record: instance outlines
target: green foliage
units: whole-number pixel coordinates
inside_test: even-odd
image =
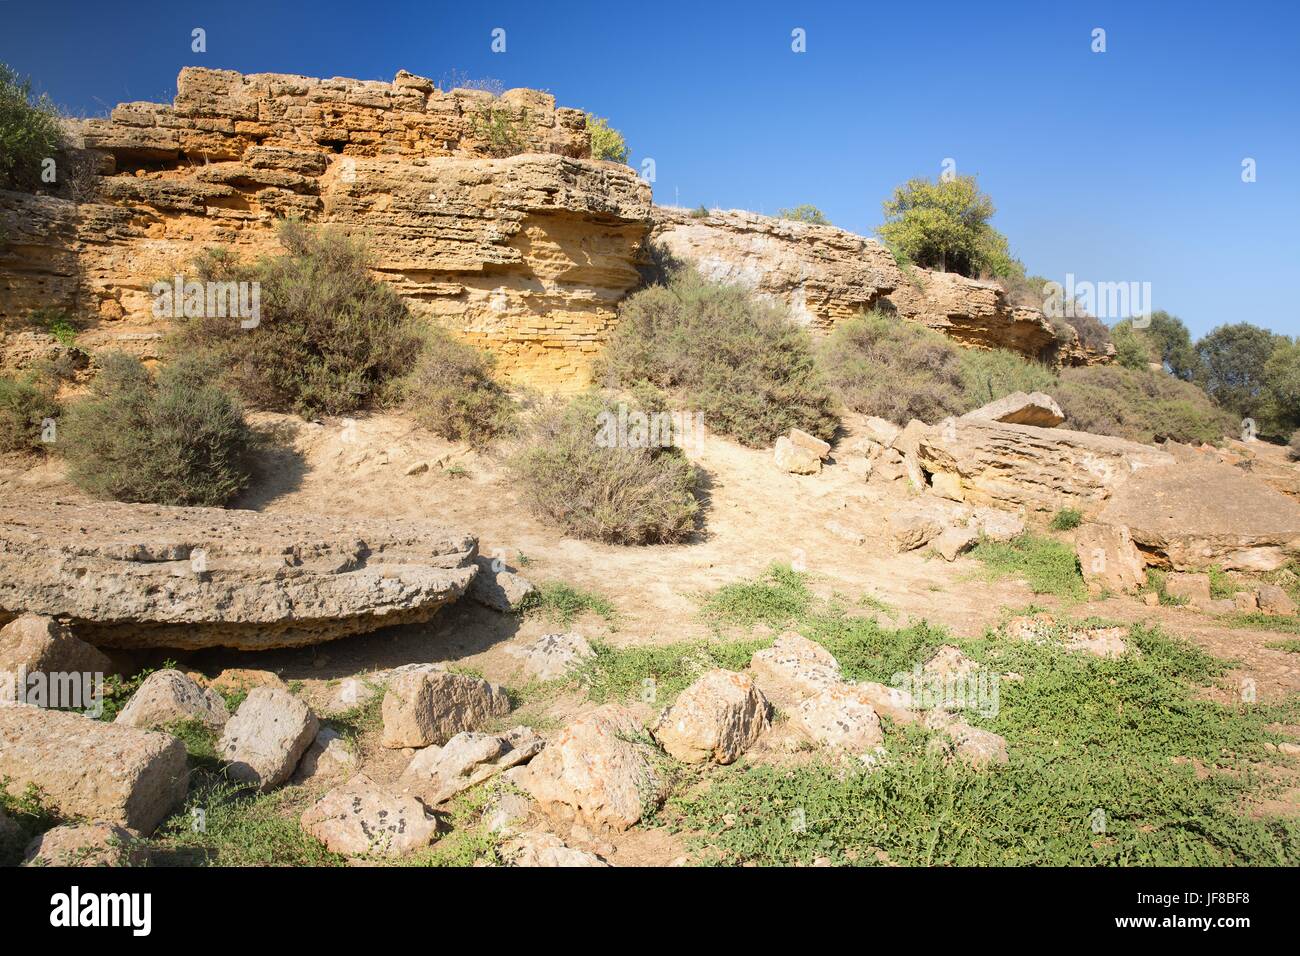
[[[213,363],[202,359],[183,359],[164,367],[156,378],[136,358],[116,352],[105,357],[87,396],[69,407],[59,428],[57,447],[68,458],[70,480],[90,495],[122,501],[175,505],[223,505],[249,481],[248,456],[254,438],[235,399],[215,383],[218,374]]]
[[[738,582],[724,586],[705,599],[702,604],[703,615],[717,627],[737,627],[747,630],[760,623],[776,629],[780,629],[806,616],[813,606],[814,597],[807,584],[806,574],[793,570],[789,565],[776,563],[770,566],[755,580]]]
[[[606,119],[587,112],[586,125],[591,137],[591,158],[626,164],[629,156],[629,148],[621,132],[611,127]]]
[[[1053,530],[1060,531],[1073,530],[1081,525],[1083,518],[1082,512],[1074,508],[1063,508],[1054,515],[1050,525]]]
[[[54,383],[46,376],[35,373],[27,373],[17,377],[0,375],[0,452],[37,451],[51,447],[42,441],[43,422],[47,419],[57,419],[60,413],[60,406],[56,398]]]
[[[822,211],[812,204],[802,204],[791,208],[778,210],[778,217],[784,219],[812,224],[828,226],[832,224]]]
[[[515,409],[507,392],[493,377],[494,358],[490,354],[457,339],[447,330],[438,327],[429,331],[415,368],[399,385],[406,411],[417,424],[448,440],[466,442],[481,448],[511,428]]]
[[[950,180],[933,182],[923,178],[916,178],[897,188],[892,197],[883,204],[886,221],[878,230],[881,237],[904,252],[912,262],[923,267],[956,272],[969,276],[984,274],[1006,276],[1024,272],[1009,254],[1006,238],[987,223],[995,211],[991,198],[980,191],[974,176],[958,176]]]
[[[1200,359],[1193,347],[1189,331],[1180,319],[1161,309],[1151,313],[1144,328],[1136,328],[1131,318],[1116,323],[1112,330],[1119,361],[1128,367],[1143,368],[1149,363],[1161,364],[1171,374],[1183,380],[1192,380],[1199,366]],[[1121,337],[1126,341],[1121,351]]]
[[[1282,340],[1277,343],[1264,368],[1265,403],[1261,413],[1264,420],[1259,428],[1269,434],[1281,438],[1300,426],[1300,342],[1292,340]],[[1292,435],[1291,445],[1296,448],[1296,437]]]
[[[42,162],[55,157],[64,144],[58,111],[46,96],[32,97],[30,79],[20,77],[9,65],[0,62],[0,189],[10,190],[33,191],[41,185]]]
[[[1053,394],[1066,417],[1065,427],[1151,444],[1166,439],[1195,444],[1218,441],[1225,435],[1239,430],[1234,420],[1213,404],[1199,388],[1160,371],[1149,369],[1131,369],[1111,365],[1064,369]]]
[[[838,325],[819,349],[819,359],[834,392],[845,407],[855,412],[882,417],[902,426],[914,417],[930,423],[966,410],[966,382],[959,348],[940,333],[873,311]]]
[[[622,444],[606,446],[599,441],[603,417],[618,415],[612,402],[590,393],[564,403],[554,401],[539,408],[527,423],[525,432],[507,462],[526,505],[537,516],[578,537],[624,544],[643,544],[684,540],[694,532],[700,507],[696,495],[699,474],[678,447],[632,447]]]
[[[1053,392],[1058,380],[1056,374],[1044,364],[1007,350],[960,349],[958,355],[966,408],[973,409],[1017,391],[1030,393],[1036,391]]]
[[[224,378],[251,406],[278,411],[294,411],[303,415],[344,414],[393,399],[394,383],[411,369],[423,341],[422,331],[393,287],[372,277],[362,243],[330,229],[315,230],[295,221],[285,221],[278,235],[288,254],[243,265],[224,249],[209,249],[194,263],[199,281],[260,282],[260,320],[256,328],[242,329],[238,319],[213,316],[179,319],[175,346],[181,354],[204,353],[225,371]]]
[[[1236,416],[1253,418],[1260,422],[1267,418],[1266,368],[1275,348],[1288,340],[1265,329],[1243,322],[1218,327],[1197,342],[1195,348],[1200,360],[1195,379],[1217,403]]]
[[[1153,361],[1149,348],[1130,327],[1120,324],[1112,329],[1112,341],[1116,348],[1115,361],[1124,368],[1135,370],[1146,370]]]
[[[1051,594],[1065,599],[1081,600],[1087,595],[1074,548],[1056,539],[1026,533],[1009,542],[981,541],[969,552],[970,556],[984,563],[987,572],[995,576],[1012,576],[1026,578],[1034,594]]]
[[[1258,782],[1249,764],[1269,760],[1270,722],[1286,715],[1288,708],[1233,708],[1204,699],[1198,685],[1222,672],[1221,665],[1189,645],[1149,628],[1133,627],[1128,639],[1141,653],[1111,660],[1066,651],[1057,643],[964,642],[964,651],[998,671],[1019,673],[1023,680],[1001,682],[999,712],[988,721],[966,714],[1007,739],[1010,763],[978,771],[928,753],[926,730],[890,727],[885,750],[870,767],[847,769],[817,760],[801,766],[739,765],[718,772],[709,788],[696,788],[671,800],[663,817],[686,831],[700,861],[715,864],[805,865],[822,856],[837,865],[1295,865],[1300,858],[1300,826],[1288,819],[1249,816],[1240,809],[1246,795]],[[894,662],[855,670],[880,679]],[[1105,814],[1105,833],[1093,832],[1094,811]],[[796,810],[806,827],[790,826]]]
[[[504,158],[527,152],[529,147],[527,132],[529,117],[526,107],[517,111],[505,105],[488,104],[474,114],[471,126],[472,135],[483,142],[488,155],[495,158]]]
[[[11,839],[6,842],[4,829],[0,829],[0,866],[15,866],[21,861],[28,843],[38,835],[64,822],[62,815],[49,804],[47,795],[34,783],[30,783],[19,792],[9,777],[0,776],[0,815],[6,816],[17,828]]]
[[[752,447],[763,447],[796,426],[826,440],[833,436],[838,424],[831,396],[816,365],[810,334],[791,319],[786,308],[758,300],[746,288],[706,281],[690,268],[673,269],[667,284],[648,287],[627,298],[620,306],[620,321],[608,343],[600,367],[608,385],[629,388],[643,381],[678,394],[691,409],[701,411],[709,427]]]
[[[595,613],[612,625],[617,619],[617,612],[612,602],[597,593],[577,588],[562,582],[546,582],[537,586],[524,600],[519,609],[522,614],[540,616],[553,625],[567,629],[578,617],[587,612]]]
[[[696,641],[659,645],[638,645],[616,648],[600,642],[593,642],[594,654],[570,675],[569,681],[584,688],[593,701],[626,700],[653,691],[653,700],[646,701],[659,706],[669,706],[678,694],[705,672],[717,668],[744,670],[755,651],[770,645],[770,639],[721,642]]]

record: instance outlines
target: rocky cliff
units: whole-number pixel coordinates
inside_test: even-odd
[[[787,304],[799,320],[819,334],[864,309],[878,308],[942,332],[969,348],[1006,348],[1034,358],[1066,365],[1084,364],[1105,359],[1082,346],[1072,329],[1057,332],[1042,311],[1013,305],[998,284],[913,267],[901,268],[890,251],[877,241],[838,228],[762,216],[750,212],[713,210],[702,216],[682,209],[655,207],[652,237],[676,258],[693,263],[708,277],[744,283],[763,295]]]
[[[11,331],[35,308],[60,308],[94,321],[80,341],[89,348],[118,347],[149,356],[166,328],[152,313],[151,284],[180,271],[203,246],[227,245],[246,258],[278,251],[273,224],[286,215],[335,226],[368,239],[377,273],[395,285],[417,312],[443,321],[497,354],[506,377],[545,386],[582,384],[586,364],[614,321],[616,303],[639,281],[635,263],[650,220],[650,189],[628,166],[590,160],[584,113],[556,106],[550,94],[512,89],[498,98],[479,90],[438,91],[431,81],[401,72],[392,83],[183,69],[174,104],[130,103],[115,108],[110,117],[73,123],[74,152],[60,161],[69,174],[52,197],[0,192],[0,318]],[[9,333],[4,348],[11,365],[44,347],[37,336]]]

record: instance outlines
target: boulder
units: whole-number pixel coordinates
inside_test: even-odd
[[[1018,391],[998,399],[962,416],[967,419],[976,419],[1013,424],[1050,428],[1058,426],[1065,420],[1065,416],[1054,399],[1042,392],[1027,393]]]
[[[347,856],[377,856],[396,858],[427,846],[437,838],[439,827],[437,819],[417,798],[379,784],[363,773],[358,773],[342,785],[333,789],[303,813],[300,823],[305,831],[323,843],[332,852]]]
[[[306,703],[284,690],[262,687],[253,690],[226,724],[218,745],[218,756],[228,764],[227,772],[234,780],[254,785],[265,792],[289,779],[304,754],[315,739],[319,729],[319,722]]]
[[[950,645],[943,645],[923,664],[922,673],[928,677],[946,678],[969,675],[979,668],[979,664],[967,656],[957,647]]]
[[[1066,642],[1066,648],[1105,658],[1113,658],[1122,656],[1128,652],[1127,638],[1127,629],[1122,627],[1096,627],[1072,630]]]
[[[1005,764],[1009,761],[1006,739],[992,732],[973,727],[966,723],[949,717],[940,711],[933,711],[932,725],[937,723],[941,734],[931,741],[932,749],[956,758],[973,767],[982,769],[995,764]]]
[[[830,456],[831,444],[795,427],[788,435],[790,442],[802,449],[808,450],[824,461]]]
[[[505,613],[519,610],[527,598],[536,589],[527,579],[503,566],[498,570],[493,571],[494,559],[480,555],[476,560],[478,572],[470,586],[469,597],[491,609]]]
[[[474,732],[460,732],[441,747],[434,745],[419,751],[402,774],[401,783],[429,805],[439,804],[509,768],[526,762],[542,750],[546,743],[528,727],[519,726],[501,735],[491,735]]]
[[[112,661],[96,648],[73,636],[51,617],[34,614],[22,614],[0,629],[0,672],[53,673],[72,673],[109,675],[115,672]]]
[[[1300,502],[1233,467],[1209,461],[1183,461],[1176,466],[1140,470],[1117,489],[1097,518],[1104,524],[1128,526],[1135,544],[1143,551],[1160,555],[1163,563],[1179,571],[1199,571],[1217,565],[1226,570],[1267,571],[1278,569],[1300,553]]]
[[[864,431],[871,440],[885,447],[891,447],[901,432],[901,428],[888,420],[873,416],[869,416],[864,419],[863,426]]]
[[[1210,578],[1207,573],[1174,572],[1165,576],[1165,592],[1171,597],[1196,607],[1207,607],[1212,599]]]
[[[888,519],[888,525],[894,541],[900,551],[910,551],[924,546],[943,532],[944,526],[942,519],[934,513],[914,507],[906,507],[892,512]]]
[[[569,847],[555,835],[547,832],[529,832],[520,834],[504,843],[499,851],[507,865],[517,867],[609,867],[607,862],[594,854]]]
[[[862,754],[882,744],[883,736],[879,718],[874,706],[873,695],[854,685],[841,684],[828,688],[802,702],[790,715],[790,725],[815,745]]]
[[[1233,598],[1234,608],[1238,612],[1247,614],[1259,612],[1259,602],[1257,594],[1253,592],[1243,591],[1234,592]]]
[[[1257,589],[1254,596],[1260,612],[1268,615],[1285,616],[1291,616],[1296,614],[1296,605],[1287,592],[1277,585],[1269,584],[1262,584]]]
[[[505,691],[481,678],[450,672],[440,665],[429,664],[397,671],[389,683],[381,707],[383,721],[382,746],[389,748],[426,747],[433,744],[445,744],[458,733],[476,729],[493,718],[505,716],[510,710],[510,702]]]
[[[986,539],[997,542],[1008,542],[1025,533],[1026,525],[1022,515],[993,508],[977,508],[968,521],[968,527],[973,527]]]
[[[147,850],[136,834],[120,826],[105,822],[93,822],[84,824],[68,824],[55,827],[38,836],[28,845],[23,861],[24,866],[90,867],[115,867],[144,865],[147,861]]]
[[[793,443],[787,436],[782,436],[777,439],[774,450],[774,458],[777,466],[787,472],[794,474],[807,475],[820,473],[822,460],[816,453]]]
[[[0,707],[0,778],[8,778],[9,793],[20,794],[32,783],[43,791],[50,805],[66,815],[102,821],[147,834],[184,801],[188,781],[187,758],[184,743],[170,735],[96,720],[75,714],[18,704]]]
[[[544,635],[536,640],[522,646],[507,646],[506,653],[522,661],[525,675],[532,680],[549,681],[561,678],[596,653],[584,637],[574,632]]]
[[[948,562],[952,562],[960,555],[974,547],[979,541],[979,532],[975,529],[968,527],[949,527],[931,541],[932,548]]]
[[[56,497],[26,492],[0,494],[0,594],[0,613],[57,614],[70,621],[77,634],[99,647],[196,649],[221,645],[246,650],[306,645],[403,623],[426,621],[467,589],[475,573],[475,540],[423,522],[275,514],[230,509],[171,507]]]
[[[1146,469],[1172,464],[1174,460],[1168,453],[1133,442],[1071,430],[958,418],[923,433],[917,442],[916,459],[922,471],[932,477],[942,473],[957,476],[965,501],[973,505],[1052,513],[1070,506],[1094,515],[1117,490]]]
[[[512,789],[501,788],[491,795],[483,814],[483,824],[489,833],[508,835],[517,832],[520,826],[532,815],[533,803],[529,797]]]
[[[678,696],[675,702],[663,712],[653,732],[655,738],[669,755],[685,763],[700,763],[711,760],[719,764],[730,764],[748,749],[768,726],[768,702],[749,675],[716,668],[704,674]]]
[[[891,687],[875,682],[860,682],[852,686],[866,700],[878,715],[887,717],[897,724],[908,724],[916,722],[919,718],[912,695],[909,691],[899,688]]]
[[[1146,584],[1145,560],[1133,541],[1127,526],[1087,523],[1078,530],[1076,538],[1076,552],[1085,582],[1092,593],[1107,591],[1126,593],[1136,591]]]
[[[776,639],[772,647],[757,651],[751,658],[750,671],[765,697],[781,706],[786,706],[803,700],[841,682],[839,663],[824,647],[793,632],[787,632]]]
[[[656,749],[637,739],[644,731],[628,709],[616,704],[606,704],[580,717],[551,739],[543,751],[514,776],[514,782],[535,799],[544,811],[591,826],[625,830],[639,821],[648,808],[658,803],[664,797],[665,783],[656,766]]]
[[[318,731],[315,738],[304,754],[295,772],[295,779],[305,780],[314,778],[327,779],[345,776],[356,768],[357,758],[349,748],[342,734],[330,727],[322,725]]]
[[[222,729],[230,717],[224,699],[213,690],[200,687],[192,678],[177,670],[165,669],[149,674],[116,718],[117,723],[145,729],[162,729],[177,722],[196,720],[213,729]]]

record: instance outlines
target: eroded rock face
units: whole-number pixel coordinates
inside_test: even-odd
[[[1051,513],[1070,506],[1094,515],[1117,489],[1143,470],[1173,463],[1173,456],[1158,449],[1125,440],[1058,428],[1045,428],[968,419],[951,419],[920,434],[916,447],[916,461],[933,482],[941,472],[958,489],[964,501],[973,504]]]
[[[1062,341],[1041,310],[1013,306],[997,284],[916,268],[903,271],[883,244],[838,228],[791,221],[738,210],[711,210],[703,217],[683,209],[655,206],[652,239],[676,258],[691,263],[708,278],[747,286],[761,296],[787,305],[796,319],[816,333],[827,333],[837,324],[871,308],[892,311],[902,318],[942,332],[969,348],[1005,348],[1028,356],[1070,365],[1109,359],[1087,351],[1075,335]]]
[[[151,285],[208,245],[227,245],[243,258],[280,252],[272,226],[287,215],[367,236],[378,275],[391,281],[417,313],[442,320],[496,353],[505,376],[534,384],[578,387],[614,319],[614,306],[639,280],[635,259],[650,222],[650,188],[626,165],[589,160],[590,140],[582,110],[558,108],[550,94],[517,88],[495,99],[484,91],[439,91],[426,79],[402,73],[392,83],[186,68],[179,75],[173,104],[127,103],[114,109],[110,118],[73,122],[71,132],[92,175],[55,197],[0,196],[0,227],[17,240],[0,250],[0,270],[12,279],[0,288],[0,317],[20,316],[39,306],[61,307],[101,320],[78,339],[82,348],[121,348],[145,356],[154,356],[166,324],[152,317]],[[487,130],[504,122],[512,131],[522,154],[497,159]]]
[[[166,647],[184,649],[224,646],[247,650],[307,645],[396,624],[426,621],[444,604],[462,595],[474,576],[475,539],[420,522],[273,515],[228,509],[168,507],[13,494],[0,498],[0,616],[31,612],[64,616],[82,638],[100,647]]]
[[[0,706],[0,778],[7,778],[10,792],[17,795],[33,783],[46,794],[48,802],[66,815],[78,816],[128,828],[147,835],[184,800],[188,783],[186,749],[175,736],[100,721],[72,713],[16,704]]]
[[[1177,571],[1198,571],[1216,564],[1227,570],[1268,571],[1281,567],[1300,552],[1300,502],[1230,466],[1209,462],[1182,462],[1175,466],[1139,472],[1120,488],[1097,517],[1101,523],[1127,526],[1137,547]]]

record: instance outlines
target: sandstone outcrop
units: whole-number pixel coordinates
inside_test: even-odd
[[[215,646],[254,649],[307,645],[396,624],[427,621],[443,605],[464,593],[475,573],[475,539],[420,522],[275,515],[236,510],[138,505],[29,495],[0,497],[0,616],[32,612],[68,619],[77,635],[100,647],[164,647],[191,649]]]
[[[184,68],[173,104],[126,103],[108,117],[73,123],[78,159],[94,172],[53,197],[0,193],[0,226],[11,239],[0,251],[0,320],[22,320],[36,307],[62,308],[96,322],[77,341],[83,348],[118,348],[153,357],[166,325],[152,316],[152,283],[178,272],[200,249],[220,243],[244,258],[279,253],[272,226],[289,215],[366,236],[378,275],[392,282],[417,313],[441,321],[497,354],[504,375],[534,384],[578,387],[614,320],[614,306],[639,280],[636,257],[650,223],[650,187],[626,165],[589,160],[590,141],[582,111],[557,107],[549,94],[518,88],[498,97],[474,90],[440,91],[428,80],[401,72],[392,83]],[[0,352],[33,344],[7,335]]]
[[[148,834],[186,798],[188,780],[185,744],[171,735],[103,722],[69,712],[44,709],[24,704],[0,705],[0,778],[6,778],[10,794],[21,794],[30,783],[40,788],[49,804],[66,815],[84,817]]]
[[[976,419],[1049,428],[1057,426],[1065,420],[1064,414],[1054,399],[1042,392],[1027,393],[1016,391],[966,414],[964,418]]]

